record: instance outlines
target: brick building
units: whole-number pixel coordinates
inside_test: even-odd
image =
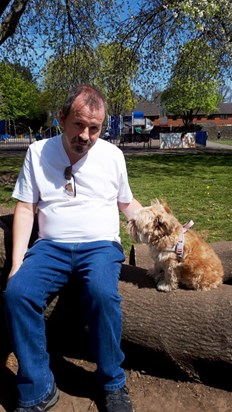
[[[193,120],[193,123],[201,126],[203,130],[208,131],[209,137],[216,137],[218,131],[220,129],[222,137],[232,138],[232,103],[221,103],[218,107],[218,111],[209,115],[202,113],[197,114]],[[175,127],[179,127],[183,125],[181,117],[170,115],[163,115],[159,104],[150,102],[139,102],[134,109],[135,112],[143,112],[145,117],[147,117],[153,122],[154,126],[161,126],[170,128]]]

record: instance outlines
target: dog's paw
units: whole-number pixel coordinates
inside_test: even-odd
[[[157,290],[164,292],[169,292],[173,290],[172,286],[169,284],[164,281],[166,280],[160,280],[157,284],[156,286]]]

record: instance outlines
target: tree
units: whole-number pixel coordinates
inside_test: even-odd
[[[188,39],[201,38],[211,46],[217,60],[217,64],[221,69],[222,73],[232,76],[231,69],[232,46],[231,35],[232,11],[232,4],[230,0],[171,0],[144,0],[140,1],[122,0],[100,0],[96,1],[88,0],[56,0],[52,1],[44,0],[1,0],[0,9],[0,42],[2,59],[5,55],[12,60],[27,58],[28,63],[35,65],[35,61],[39,71],[47,58],[52,55],[55,57],[68,54],[81,47],[87,49],[101,43],[122,42],[125,47],[135,51],[140,60],[140,67],[141,75],[139,79],[140,84],[147,86],[165,82],[168,78],[170,73],[170,67],[174,62],[179,49]],[[32,70],[35,74],[35,66]],[[18,54],[14,53],[17,48]]]
[[[201,39],[205,41],[211,48],[214,53],[216,64],[221,72],[222,76],[228,76],[232,77],[231,67],[232,49],[232,34],[231,30],[232,18],[232,4],[230,0],[211,0],[207,1],[197,0],[174,0],[170,1],[164,0],[144,0],[135,8],[131,9],[128,17],[120,22],[115,20],[114,25],[116,32],[117,39],[121,41],[124,45],[134,49],[140,54],[141,72],[143,74],[140,78],[142,84],[163,84],[167,83],[170,73],[170,69],[175,61],[180,49],[188,40]],[[150,75],[153,70],[153,76]]]
[[[4,16],[2,22],[0,26],[0,45],[2,44],[10,37],[14,34],[21,17],[24,12],[26,7],[29,0],[16,0],[12,2],[13,1],[7,0],[3,0],[1,1],[0,10],[0,16]]]
[[[44,75],[43,90],[47,100],[49,109],[54,117],[62,105],[70,87],[82,83],[90,83],[94,84],[100,88],[106,96],[108,104],[108,110],[110,114],[118,114],[130,110],[134,107],[134,101],[132,91],[130,85],[132,78],[138,67],[136,58],[132,58],[133,53],[130,49],[126,49],[115,43],[109,44],[99,44],[95,49],[90,48],[86,49],[80,48],[64,56],[60,56],[55,59],[51,58],[44,70]]]
[[[15,69],[14,65],[10,65],[5,63],[0,63],[0,83],[3,100],[3,106],[1,109],[1,118],[22,122],[26,123],[32,127],[34,123],[39,117],[40,121],[44,121],[44,113],[39,104],[40,98],[40,94],[36,86],[33,82],[25,80],[23,76]]]
[[[218,91],[219,84],[219,73],[214,56],[209,46],[201,40],[195,40],[185,44],[182,49],[177,61],[173,68],[169,86],[161,95],[161,100],[170,114],[180,116],[186,128],[192,123],[193,119],[199,111],[208,114],[213,111],[217,110],[218,105],[222,98]]]
[[[119,43],[101,44],[97,47],[96,54],[97,52],[98,71],[96,79],[96,83],[103,91],[107,99],[110,114],[116,114],[118,115],[132,110],[135,104],[135,99],[132,92],[131,85],[133,79],[138,69],[138,59],[131,49],[122,47]]]
[[[33,76],[30,69],[27,67],[23,66],[19,63],[13,63],[13,64],[7,61],[5,63],[12,66],[15,70],[16,72],[20,74],[23,79],[30,82],[33,82]]]
[[[6,110],[6,105],[5,98],[4,98],[1,85],[0,86],[0,119],[4,119],[5,114],[4,116],[4,114]]]
[[[95,52],[89,47],[87,49],[80,47],[72,51],[68,54],[50,58],[43,71],[43,80],[41,84],[43,92],[43,100],[46,100],[46,107],[50,111],[52,119],[57,113],[62,106],[69,89],[75,85],[82,83],[94,83],[97,73],[97,68]]]
[[[20,56],[20,63],[25,63],[32,64],[37,66],[37,73],[41,69],[46,59],[51,56],[57,56],[69,54],[71,50],[73,52],[81,47],[87,49],[98,42],[102,35],[104,24],[102,23],[106,15],[110,14],[112,0],[101,0],[97,1],[87,0],[65,0],[56,0],[52,1],[46,0],[2,0],[0,7],[0,45],[4,45],[1,49],[1,56],[14,61]],[[36,73],[36,67],[33,67],[33,72]],[[17,47],[17,56],[15,51]]]

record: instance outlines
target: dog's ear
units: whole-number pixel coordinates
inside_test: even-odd
[[[173,226],[170,221],[166,219],[163,215],[159,215],[154,223],[154,230],[158,231],[159,233],[159,237],[161,238],[165,236],[169,236],[173,229]]]
[[[161,203],[160,202],[156,197],[156,199],[152,199],[151,202],[151,206],[153,206]]]
[[[127,231],[130,237],[133,241],[137,241],[137,234],[135,224],[135,218],[134,220],[133,218],[128,221],[127,222]]]
[[[161,203],[165,210],[168,214],[172,214],[172,211],[165,200],[162,199],[160,203]]]
[[[127,220],[126,225],[127,223],[127,227],[128,231],[133,225],[134,227],[135,219],[131,218],[132,219]]]
[[[157,219],[156,223],[155,223],[162,231],[166,231],[167,225],[167,223],[165,219],[164,220],[162,216],[159,216]]]
[[[167,200],[161,199],[160,200],[156,198],[157,199],[153,199],[151,202],[151,206],[160,205],[162,205],[166,212],[170,214],[172,214],[172,211],[168,205],[166,201]]]

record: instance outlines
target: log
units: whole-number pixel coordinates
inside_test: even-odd
[[[222,262],[224,270],[224,283],[230,283],[232,280],[232,241],[222,241],[218,242],[214,242],[210,244],[218,255]],[[145,244],[137,244],[131,246],[129,257],[129,265],[135,266],[146,269],[152,268],[154,264],[149,252],[149,247]]]
[[[215,290],[207,291],[194,291],[181,289],[167,293],[163,293],[156,290],[152,279],[146,275],[146,268],[137,267],[129,264],[123,264],[119,288],[122,297],[123,323],[123,345],[125,349],[126,359],[130,359],[130,367],[134,369],[138,366],[152,374],[169,374],[172,367],[182,378],[219,386],[231,384],[226,376],[232,374],[232,288],[230,284],[224,284]],[[64,356],[82,356],[82,358],[91,356],[89,348],[88,333],[84,321],[81,317],[81,310],[75,289],[70,284],[48,307],[45,314],[48,327],[49,351],[58,352]],[[5,244],[7,248],[4,253],[4,245],[0,245],[0,251],[6,255],[4,265],[5,269],[9,263],[5,262],[11,258],[11,248],[9,240],[11,236],[11,226],[6,224],[7,218],[2,216],[0,220],[0,227],[4,229]],[[232,267],[227,264],[231,262],[232,252],[230,241],[227,253],[225,256],[225,248],[222,248],[225,260],[221,259],[227,268],[226,272],[228,277]],[[6,331],[1,323],[0,330],[0,342],[1,348],[7,339]],[[32,242],[36,236],[37,228],[36,223],[32,235]],[[138,252],[134,258],[134,263],[138,263]],[[79,329],[77,334],[77,316],[79,323]],[[147,263],[145,252],[143,252],[143,257]],[[82,347],[78,346],[78,342],[83,342]]]
[[[195,291],[179,289],[168,293],[158,292],[154,287],[153,280],[146,275],[146,270],[132,266],[124,265],[122,271],[120,285],[120,291],[123,298],[122,304],[123,310],[123,339],[140,347],[149,349],[154,353],[163,355],[190,379],[201,382],[226,382],[225,371],[230,374],[232,370],[232,286],[224,284],[217,289],[209,291]],[[155,363],[152,364],[155,370]]]

